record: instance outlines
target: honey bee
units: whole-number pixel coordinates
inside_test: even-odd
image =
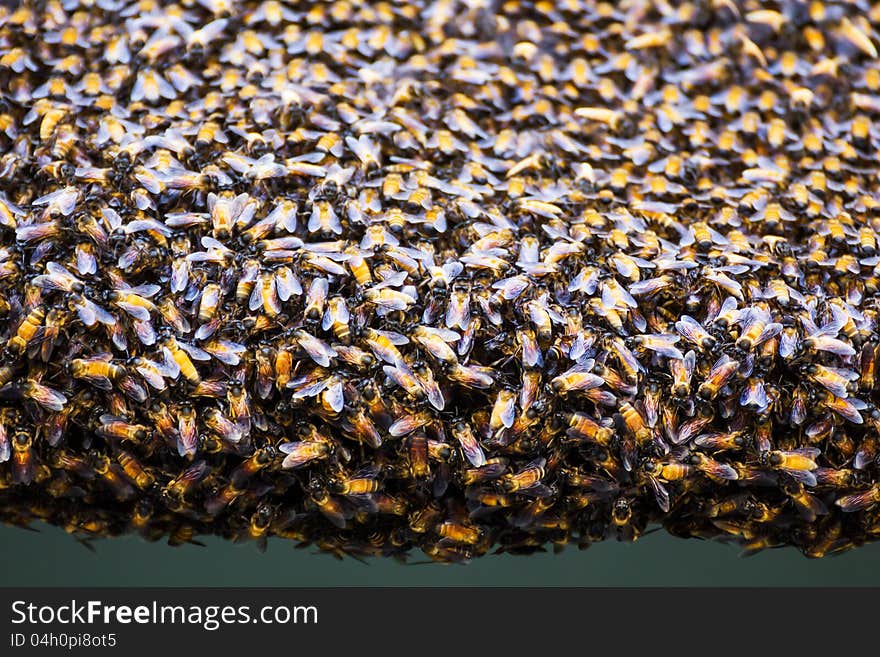
[[[112,491],[117,500],[124,501],[132,498],[135,494],[135,489],[129,484],[122,468],[118,465],[112,462],[110,458],[104,454],[97,453],[93,455],[93,466],[95,471],[99,477]]]
[[[586,440],[607,446],[610,442],[614,434],[613,429],[608,426],[604,426],[586,414],[575,412],[567,415],[566,419],[568,426],[566,433],[568,436]]]
[[[447,521],[440,524],[437,528],[438,535],[446,542],[454,544],[458,544],[473,545],[479,542],[482,536],[482,532],[479,528],[465,525],[451,521]]]
[[[278,445],[278,449],[286,455],[281,464],[281,468],[299,468],[313,461],[325,459],[329,457],[331,452],[330,446],[324,441],[297,441],[299,442],[282,443]]]
[[[604,385],[604,379],[601,377],[588,371],[584,365],[577,365],[551,380],[550,384],[554,391],[565,394],[575,392],[589,390]]]
[[[546,474],[545,468],[546,464],[546,459],[540,458],[531,462],[518,472],[506,474],[500,481],[501,488],[505,493],[524,492],[539,492],[544,485],[540,482]]]
[[[464,421],[459,421],[453,426],[452,433],[461,446],[462,452],[469,463],[474,467],[480,468],[486,464],[486,457],[482,447],[475,436],[471,427]]]
[[[12,458],[12,481],[17,484],[27,485],[33,482],[35,471],[35,465],[36,461],[33,447],[31,434],[26,431],[19,431],[13,433],[11,442],[12,446],[11,454]]]
[[[154,476],[130,453],[121,449],[116,455],[117,461],[122,468],[127,478],[133,482],[139,489],[146,490],[152,487],[155,482]]]
[[[113,382],[118,381],[125,375],[125,369],[110,362],[111,355],[107,354],[106,356],[93,357],[88,359],[74,359],[70,362],[71,370],[71,375],[75,378],[83,379],[102,389],[108,390],[112,389]]]
[[[198,442],[196,416],[196,412],[191,404],[183,404],[177,408],[177,428],[178,434],[177,447],[179,455],[192,459],[195,455],[198,447]]]
[[[241,487],[257,473],[271,466],[275,461],[277,455],[277,451],[274,446],[268,445],[258,449],[249,457],[243,461],[232,470],[230,474],[230,483],[237,488]]]
[[[671,390],[672,396],[680,399],[688,396],[691,386],[691,382],[696,364],[696,356],[694,351],[690,351],[681,359],[669,359],[669,365],[673,379]]]
[[[710,478],[717,481],[724,481],[735,480],[739,478],[737,471],[732,467],[726,464],[721,463],[706,455],[695,451],[689,458],[689,464],[694,466],[701,472]]]
[[[342,297],[333,297],[328,301],[322,324],[323,331],[332,330],[337,339],[346,344],[350,343],[350,330],[349,326],[350,314],[345,301]]]
[[[355,473],[351,476],[341,475],[343,476],[329,478],[327,482],[328,487],[335,494],[347,496],[363,496],[378,492],[381,487],[381,483],[375,476],[377,473],[371,468],[367,468],[362,471]]]
[[[47,313],[43,307],[37,307],[30,311],[24,318],[14,334],[7,343],[7,351],[13,355],[20,356],[26,351],[30,344],[40,337],[41,329]]]
[[[149,435],[149,428],[143,425],[135,424],[130,423],[124,419],[108,414],[103,414],[99,420],[100,424],[96,429],[96,433],[100,436],[107,438],[136,443],[142,443],[148,439]]]
[[[328,493],[320,479],[314,479],[309,486],[309,499],[319,511],[321,515],[338,528],[344,528],[346,525],[348,513],[339,499]]]
[[[187,350],[173,336],[169,336],[165,341],[163,345],[166,352],[166,363],[173,363],[177,371],[192,385],[198,385],[202,380]]]
[[[304,317],[309,321],[316,322],[322,317],[329,287],[329,281],[325,278],[315,278],[311,282],[307,292],[306,305],[304,313]]]
[[[715,363],[706,378],[700,385],[697,392],[698,397],[704,400],[710,400],[715,398],[718,394],[720,390],[730,379],[739,367],[740,363],[724,353]]]
[[[13,384],[14,389],[24,398],[33,402],[47,411],[61,412],[68,400],[65,395],[33,379],[29,379],[18,383]]]
[[[762,461],[774,469],[783,470],[793,477],[812,487],[816,485],[816,477],[813,473],[818,467],[814,459],[821,453],[817,448],[807,447],[794,450],[772,450],[762,455]]]

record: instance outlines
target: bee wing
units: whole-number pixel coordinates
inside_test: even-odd
[[[210,251],[218,251],[223,253],[231,250],[217,239],[209,235],[205,235],[201,237],[200,242],[204,248]],[[209,196],[209,207],[210,205],[210,194]]]
[[[137,336],[140,342],[148,347],[156,343],[157,337],[154,327],[150,322],[145,322],[138,320],[133,320],[132,325]]]
[[[407,365],[403,362],[398,362],[395,366],[387,365],[383,366],[383,371],[389,379],[393,381],[402,388],[408,391],[412,391],[414,383],[420,391],[421,387],[414,381],[409,380],[413,376]]]
[[[777,335],[782,331],[783,327],[781,323],[772,322],[766,325],[754,344],[756,346]]]
[[[705,278],[714,283],[723,290],[740,301],[744,299],[742,291],[742,285],[725,274],[721,272],[711,272],[706,274],[705,273]]]
[[[276,315],[280,313],[281,307],[278,301],[276,279],[272,273],[267,272],[263,274],[262,280],[254,287],[259,290],[260,296],[261,304],[266,313],[272,315]]]
[[[299,280],[293,272],[288,268],[283,268],[276,273],[275,281],[277,294],[280,300],[286,302],[293,296],[298,296],[302,294],[303,289]]]
[[[848,381],[856,381],[859,377],[858,373],[852,370],[846,368],[832,367],[828,367],[828,369],[847,380]]]
[[[141,321],[148,322],[150,319],[150,314],[147,309],[139,305],[122,300],[114,301],[114,304],[126,312],[134,318]]]
[[[217,340],[205,345],[205,351],[223,363],[234,367],[240,363],[240,355],[247,350],[245,346],[238,343],[225,340]]]
[[[804,327],[805,333],[810,337],[821,337],[825,336],[832,337],[836,337],[839,332],[846,324],[849,317],[847,313],[836,305],[830,305],[832,316],[831,320],[818,329],[815,324],[808,316],[801,316],[801,321]]]
[[[617,401],[617,397],[610,391],[595,389],[586,390],[585,397],[597,404],[611,407],[616,405]]]
[[[845,399],[836,397],[832,403],[826,406],[854,424],[863,424],[864,421],[859,411],[867,407],[865,403],[853,398],[849,398]]]
[[[529,279],[523,276],[515,276],[496,281],[492,286],[493,289],[499,290],[503,298],[509,301],[517,298],[529,287],[530,283]],[[577,288],[571,289],[575,282],[574,280],[569,286],[569,291],[576,291]]]
[[[457,327],[466,330],[470,319],[470,313],[468,299],[460,300],[453,294],[447,306],[445,318],[445,324],[447,328]]]
[[[92,375],[88,376],[79,377],[89,381],[93,385],[98,388],[102,390],[108,391],[113,389],[113,384],[109,378],[105,376],[97,375]]]
[[[414,415],[408,414],[396,420],[388,429],[389,434],[395,437],[399,437],[407,435],[424,425],[424,420],[422,415]]]
[[[324,313],[321,325],[322,330],[327,331],[333,326],[334,322],[334,317],[333,310],[328,306]]]
[[[664,276],[642,280],[631,284],[628,289],[630,293],[633,297],[652,294],[669,286],[670,280]],[[586,294],[592,294],[588,290]],[[596,273],[598,274],[598,269]]]
[[[205,340],[215,333],[220,326],[223,319],[222,314],[218,313],[208,323],[199,326],[194,336],[196,340]]]
[[[366,296],[368,300],[375,304],[391,310],[406,310],[409,305],[404,297],[394,293],[395,291],[384,289],[378,289],[374,287],[366,291]]]
[[[821,449],[814,447],[802,447],[790,451],[790,453],[800,455],[808,458],[814,461],[821,453]]]
[[[745,307],[737,315],[736,321],[740,326],[743,333],[749,331],[753,325],[767,321],[769,314],[761,308],[757,307]]]
[[[668,491],[662,483],[653,476],[648,476],[647,478],[653,493],[655,499],[659,507],[664,513],[668,513],[670,509],[670,496]]]
[[[203,349],[189,343],[178,341],[178,346],[192,358],[199,361],[210,361],[211,355]]]
[[[734,362],[732,358],[725,353],[723,353],[713,365],[709,374],[708,377],[712,377],[716,372],[722,368],[726,367]]]
[[[404,345],[409,343],[409,340],[406,336],[396,332],[383,330],[376,330],[376,332],[389,340],[393,345],[398,346]]]
[[[334,412],[341,412],[344,407],[344,392],[342,383],[339,381],[328,387],[324,397]]]
[[[696,446],[711,450],[717,450],[726,449],[728,442],[725,434],[717,432],[708,432],[697,436],[693,441]]]
[[[94,255],[80,246],[75,248],[77,269],[80,274],[83,275],[95,274],[97,271],[97,261]]]
[[[711,318],[713,322],[717,317],[722,316],[728,313],[735,312],[737,307],[737,299],[732,296],[727,296],[715,315]]]
[[[581,364],[577,364],[564,373],[553,379],[551,383],[557,381],[564,383],[567,378],[577,375],[577,380],[567,389],[585,391],[600,387],[605,383],[602,377],[587,371],[585,367]]]
[[[321,505],[319,509],[322,515],[335,526],[340,529],[344,529],[346,525],[346,518],[345,514],[340,507],[336,506]]]
[[[317,382],[303,386],[297,386],[296,382],[291,381],[288,385],[288,388],[295,388],[295,391],[292,396],[294,399],[298,399],[316,396],[326,389],[330,382],[330,379],[324,379]]]
[[[32,392],[27,396],[32,400],[47,410],[58,412],[62,410],[67,401],[67,397],[61,393],[39,383],[32,382]]]
[[[684,359],[684,354],[673,345],[680,340],[680,336],[676,335],[667,334],[654,336],[653,347],[649,347],[658,353],[669,358],[680,359]]]
[[[161,372],[163,368],[157,364],[150,361],[147,362],[150,364],[136,365],[135,369],[144,379],[150,386],[159,391],[163,390],[167,387]]]
[[[746,406],[753,405],[760,409],[766,408],[768,400],[765,388],[762,381],[757,381],[754,385],[750,384],[744,388],[739,400],[740,406]]]
[[[472,466],[478,468],[485,465],[487,461],[485,454],[478,441],[474,437],[472,432],[465,432],[457,436],[463,453]]]
[[[271,219],[277,229],[283,230],[291,234],[296,231],[297,223],[297,206],[293,203],[285,201],[278,204],[267,216],[267,220]]]
[[[436,410],[441,411],[445,409],[445,399],[439,386],[432,376],[431,378],[416,376],[421,386],[424,391],[429,402]]]
[[[738,474],[735,469],[728,465],[719,462],[709,458],[706,463],[701,466],[704,471],[711,476],[726,480],[738,480]]]
[[[871,489],[857,493],[840,497],[835,501],[835,505],[841,508],[842,512],[855,512],[869,507],[875,503],[874,490]]]
[[[445,279],[449,282],[451,282],[461,274],[465,267],[460,262],[453,260],[442,265],[441,268],[443,270]]]
[[[62,265],[54,261],[51,261],[46,264],[46,271],[53,276],[59,279],[62,279],[71,283],[81,283],[81,281]]]
[[[503,426],[506,428],[512,427],[516,418],[516,396],[512,394],[507,395],[506,400],[500,392],[496,401],[496,405],[500,405],[498,416]]]
[[[164,367],[166,374],[164,374],[170,378],[175,379],[180,375],[180,368],[173,356],[171,352],[167,347],[163,347]]]
[[[696,365],[696,354],[694,350],[690,350],[684,355],[683,362],[687,376],[689,377],[693,375]]]
[[[263,304],[262,294],[262,290],[260,285],[255,284],[252,289],[248,302],[248,307],[250,311],[255,311],[261,308]]]
[[[176,213],[168,213],[165,218],[165,226],[172,228],[188,228],[196,225],[208,223],[209,218],[207,214],[203,213],[182,212]]]
[[[828,352],[840,356],[853,356],[856,352],[854,348],[848,343],[833,337],[823,336],[812,336],[815,349]]]
[[[289,469],[301,467],[311,459],[310,454],[303,448],[303,443],[284,443],[277,448],[288,455],[283,460],[281,466],[284,469]]]
[[[178,482],[199,482],[207,472],[209,467],[206,461],[201,460],[196,462],[182,473],[175,481]]]
[[[453,343],[459,340],[461,336],[458,332],[448,329],[440,327],[436,328],[432,327],[423,327],[430,330],[428,331],[435,335],[445,342],[448,343]]]
[[[323,341],[301,330],[297,335],[297,340],[309,356],[319,365],[323,367],[329,367],[331,358],[337,357],[337,352]]]
[[[599,476],[590,476],[588,475],[583,477],[585,481],[587,490],[599,493],[616,493],[619,489],[619,485],[615,482],[609,480]]]
[[[553,488],[540,482],[537,482],[526,488],[520,489],[519,493],[530,497],[541,498],[549,498],[556,494]]]
[[[522,351],[522,359],[524,367],[538,367],[543,365],[543,357],[537,342],[533,334],[523,331],[519,334]]]
[[[197,434],[195,430],[195,426],[190,423],[186,423],[186,427],[182,421],[177,440],[177,446],[178,452],[181,457],[187,457],[194,456],[197,450]]]
[[[803,470],[799,470],[785,469],[785,472],[792,476],[796,480],[808,487],[815,487],[818,482],[816,475],[812,472]]]
[[[792,333],[782,333],[779,343],[778,351],[780,356],[785,359],[792,357],[797,352],[798,336],[796,332]]]
[[[189,262],[184,258],[179,258],[172,263],[171,288],[172,293],[179,293],[184,291],[187,287],[189,283]]]
[[[697,345],[701,345],[701,340],[707,333],[701,324],[691,316],[687,315],[682,315],[679,321],[675,323],[676,330],[686,339]]]

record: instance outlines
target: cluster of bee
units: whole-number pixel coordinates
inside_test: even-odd
[[[650,2],[451,0],[374,2],[42,0],[0,10],[0,519],[20,525],[43,519],[85,538],[133,533],[178,544],[209,534],[264,544],[273,535],[342,555],[406,557],[417,549],[439,561],[461,561],[493,551],[521,553],[615,538],[631,541],[657,523],[677,535],[738,541],[749,551],[790,544],[815,557],[868,542],[880,534],[880,416],[877,378],[880,269],[880,129],[880,4],[863,2],[697,0]]]

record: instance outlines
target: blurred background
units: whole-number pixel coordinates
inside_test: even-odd
[[[0,559],[5,565],[0,576],[1,586],[464,586],[880,586],[880,544],[871,545],[834,557],[811,561],[792,549],[771,550],[743,559],[737,547],[713,542],[676,539],[660,531],[643,537],[633,544],[606,541],[582,552],[571,546],[560,554],[545,553],[528,556],[491,555],[466,565],[429,564],[405,565],[392,560],[371,560],[364,564],[352,559],[340,561],[313,548],[294,549],[288,541],[270,540],[266,553],[259,552],[253,543],[232,544],[220,539],[204,538],[206,548],[193,545],[173,548],[162,542],[149,544],[137,536],[93,541],[91,551],[58,528],[42,526],[35,532],[0,525]],[[423,561],[419,553],[412,560]]]

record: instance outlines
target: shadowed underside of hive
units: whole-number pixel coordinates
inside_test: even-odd
[[[438,560],[461,561],[496,550],[522,553],[613,538],[633,540],[656,522],[677,536],[715,537],[742,543],[750,551],[789,544],[817,557],[871,541],[878,529],[877,409],[878,218],[879,6],[864,2],[497,2],[493,0],[353,3],[199,1],[178,4],[41,2],[0,10],[0,518],[19,525],[42,519],[84,536],[141,535],[180,544],[202,533],[261,542],[275,535],[341,554],[406,556],[418,549]]]

